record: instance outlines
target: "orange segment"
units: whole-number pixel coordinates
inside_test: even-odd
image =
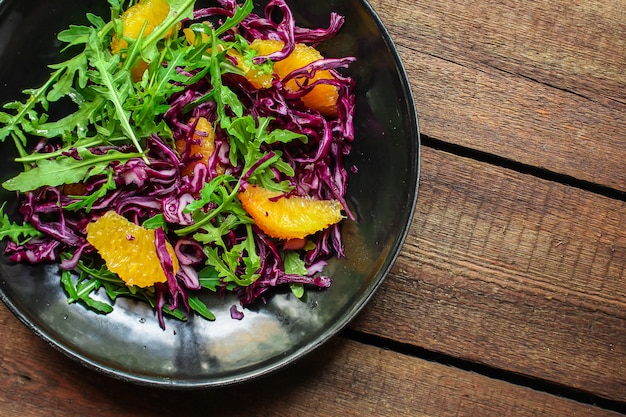
[[[169,14],[170,7],[166,0],[145,0],[132,6],[122,13],[121,18],[123,22],[123,36],[132,39],[137,39],[145,24],[145,29],[143,33],[144,37],[151,33]],[[111,48],[114,53],[118,53],[123,49],[127,48],[129,43],[124,39],[119,39],[115,35],[111,42]]]
[[[265,73],[251,68],[247,68],[245,77],[250,83],[257,88],[267,88],[271,87],[274,76],[273,74]],[[260,55],[266,55],[281,50],[283,47],[283,42],[275,40],[266,40],[256,39],[250,44],[250,48],[256,51]]]
[[[341,213],[342,207],[338,201],[332,200],[318,200],[296,196],[283,197],[275,199],[283,194],[268,190],[259,186],[249,185],[247,189],[239,194],[239,198],[245,210],[254,220],[258,227],[271,237],[282,239],[300,239],[315,233],[341,221],[343,217]]]
[[[134,285],[140,287],[149,287],[158,282],[166,282],[167,278],[161,266],[155,247],[155,232],[135,224],[113,211],[109,211],[97,220],[87,225],[87,240],[99,253],[105,262],[108,269],[116,274],[129,285]],[[179,264],[171,245],[166,242],[167,251],[173,259],[174,273],[178,272]]]
[[[237,59],[238,64],[236,65],[245,72],[245,77],[255,88],[260,89],[264,89],[272,87],[272,82],[274,78],[273,74],[268,72],[264,72],[251,67],[246,64],[241,56],[237,52],[236,55],[232,55]]]
[[[191,163],[185,166],[180,172],[187,177],[192,175],[196,164],[201,163],[208,165],[208,160],[215,151],[215,134],[213,126],[206,118],[200,117],[196,125],[195,132],[193,135],[193,142],[190,146],[190,156],[201,155],[201,159],[195,160]],[[183,153],[187,144],[187,141],[183,139],[175,140],[175,147],[179,154]],[[189,122],[193,125],[196,119],[192,118]]]
[[[131,76],[133,81],[137,82],[141,80],[145,71],[149,69],[149,64],[145,61],[144,60],[140,60],[137,64],[136,66],[131,69]]]
[[[169,13],[170,7],[166,0],[145,0],[132,6],[122,13],[121,17],[123,24],[123,37],[133,39],[137,39],[145,24],[145,28],[143,32],[144,37],[150,34],[159,24],[165,20]],[[122,49],[126,49],[128,46],[126,39],[120,39],[114,34],[110,45],[112,52],[118,54]],[[133,80],[139,81],[148,64],[142,61],[132,71]],[[166,35],[171,36],[173,29]]]
[[[280,40],[262,39],[256,39],[250,44],[250,48],[258,52],[259,55],[264,56],[279,51],[284,47],[284,43]]]
[[[203,43],[208,41],[209,37],[206,33],[202,33],[200,39],[196,39],[197,35],[192,29],[188,28],[184,28],[183,30],[183,34],[184,34],[187,41],[190,45],[197,46],[201,45]]]
[[[305,66],[323,58],[319,51],[313,47],[298,42],[291,54],[282,60],[274,62],[274,70],[280,79],[287,77],[290,73]],[[320,84],[315,87],[308,93],[301,98],[302,102],[309,108],[317,110],[321,113],[328,116],[337,116],[337,110],[338,92],[335,86],[328,84]],[[282,49],[284,45],[282,41],[274,40],[256,40],[251,43],[250,47],[255,50],[261,55],[268,55]],[[303,77],[290,80],[286,83],[286,87],[292,91],[298,91],[301,85],[307,82],[306,78]],[[317,71],[308,82],[312,83],[318,80],[333,79],[333,75],[327,70]]]
[[[237,67],[244,73],[244,77],[257,89],[262,89],[271,87],[272,83],[274,77],[272,73],[267,73],[256,69],[247,64],[240,53],[236,50],[230,49],[226,52],[229,57],[233,57]],[[198,45],[202,42],[206,42],[208,39],[208,35],[204,33],[201,34],[201,39],[197,39],[197,34],[188,28],[184,28],[183,32],[187,41],[191,45]],[[223,52],[223,48],[218,50]],[[212,51],[209,47],[208,52]]]
[[[66,195],[83,195],[87,191],[87,187],[82,183],[72,183],[70,184],[64,184],[61,188],[62,192]]]

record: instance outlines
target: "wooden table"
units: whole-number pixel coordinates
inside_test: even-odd
[[[4,306],[0,306],[0,416],[438,416],[611,416],[626,412],[626,0],[450,1],[370,0],[398,46],[414,90],[423,142],[420,194],[409,235],[394,268],[372,300],[347,330],[295,365],[261,380],[225,389],[194,391],[166,391],[131,385],[101,375],[72,362],[32,334]]]

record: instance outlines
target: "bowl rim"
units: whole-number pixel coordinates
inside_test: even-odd
[[[393,241],[383,264],[379,269],[365,297],[362,297],[347,310],[335,321],[315,338],[282,358],[261,367],[246,371],[235,377],[230,376],[224,378],[196,380],[153,378],[138,375],[94,361],[68,344],[58,340],[52,335],[42,329],[0,288],[0,299],[17,318],[36,335],[62,354],[92,370],[119,380],[146,386],[179,389],[193,389],[221,387],[247,382],[262,376],[273,373],[290,365],[317,349],[339,333],[351,322],[370,300],[383,282],[397,259],[408,235],[415,212],[419,189],[421,166],[421,138],[414,96],[404,64],[389,32],[376,12],[367,0],[353,0],[360,3],[376,25],[398,72],[406,108],[414,110],[407,112],[407,124],[410,128],[411,144],[415,147],[410,163],[408,176],[411,180],[407,192],[406,208],[402,217],[402,231]],[[0,16],[3,6],[7,5],[7,0],[0,0]]]

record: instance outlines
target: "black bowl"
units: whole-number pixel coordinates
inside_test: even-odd
[[[182,388],[219,386],[243,381],[277,370],[308,353],[335,335],[359,312],[382,282],[400,250],[412,217],[418,186],[420,144],[413,99],[408,81],[396,49],[382,23],[365,0],[294,0],[289,2],[299,26],[326,27],[331,10],[344,15],[346,22],[338,37],[319,47],[326,56],[357,56],[349,71],[356,81],[355,147],[346,163],[359,169],[350,176],[348,196],[352,210],[358,215],[357,221],[346,221],[343,225],[347,258],[330,262],[325,272],[333,278],[333,287],[323,291],[309,291],[304,300],[298,300],[286,292],[274,294],[266,305],[246,312],[242,321],[231,319],[228,308],[236,301],[208,294],[206,300],[218,319],[212,323],[195,317],[186,322],[167,321],[167,331],[160,330],[151,308],[128,300],[118,300],[114,313],[100,316],[78,304],[69,304],[60,283],[57,267],[16,265],[3,258],[0,264],[1,298],[14,314],[38,335],[65,354],[89,367],[118,378],[146,385]],[[34,0],[2,0],[0,7],[0,102],[21,99],[21,89],[40,85],[48,76],[46,64],[58,61],[59,44],[55,35],[70,24],[84,23],[87,11],[108,17],[107,1],[58,0],[53,3]],[[1,143],[0,181],[17,173],[12,142]],[[15,211],[16,203],[10,194],[2,191],[1,200],[8,201],[7,212]]]

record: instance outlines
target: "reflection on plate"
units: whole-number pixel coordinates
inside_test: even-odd
[[[341,330],[361,309],[381,283],[400,249],[410,222],[417,193],[419,166],[419,136],[411,91],[396,50],[380,21],[365,0],[300,0],[289,2],[299,26],[325,27],[331,10],[345,16],[346,22],[339,35],[319,48],[326,56],[357,56],[349,71],[357,85],[354,150],[346,163],[359,169],[351,175],[348,192],[349,203],[358,220],[342,224],[347,258],[331,261],[325,272],[333,278],[333,287],[323,291],[310,290],[302,301],[285,291],[270,296],[265,305],[246,310],[243,320],[231,319],[229,309],[238,300],[217,298],[214,294],[207,294],[205,301],[218,318],[212,323],[195,316],[185,323],[168,319],[166,332],[160,329],[151,308],[130,300],[118,300],[114,313],[100,316],[78,304],[68,304],[55,266],[14,265],[3,258],[0,264],[0,296],[12,312],[39,336],[70,357],[105,374],[140,384],[184,388],[218,386],[244,381],[281,368],[314,349]],[[77,0],[59,0],[54,3],[32,0],[3,0],[0,4],[0,102],[19,98],[21,89],[41,84],[47,75],[46,63],[55,62],[55,53],[60,49],[55,35],[70,24],[84,23],[87,11],[106,16],[109,4],[105,1],[95,10],[87,10],[85,2]],[[1,182],[14,175],[17,167],[12,161],[14,154],[12,143],[0,144],[4,161],[0,170]],[[8,212],[16,209],[16,203],[7,205]],[[2,191],[2,201],[9,199],[10,195]]]

